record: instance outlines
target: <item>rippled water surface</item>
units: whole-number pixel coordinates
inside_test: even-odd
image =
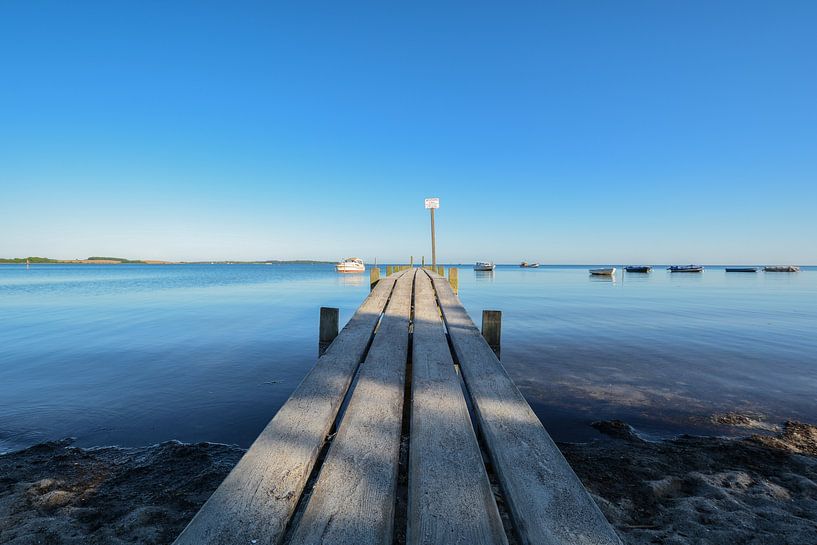
[[[314,362],[317,349],[318,307],[339,306],[344,324],[368,292],[368,275],[337,275],[329,265],[120,265],[116,266],[40,265],[30,267],[0,265],[0,452],[47,439],[76,436],[80,445],[138,445],[172,439],[250,444]],[[789,418],[817,422],[817,269],[805,268],[799,273],[728,274],[713,266],[701,274],[674,274],[657,269],[650,275],[619,275],[613,282],[588,278],[587,267],[548,267],[525,269],[507,266],[488,274],[460,268],[460,298],[477,322],[483,309],[503,310],[502,361],[556,440],[581,440],[595,433],[586,425],[594,419],[621,418],[654,435],[727,432],[708,421],[713,413],[744,410],[777,422]]]

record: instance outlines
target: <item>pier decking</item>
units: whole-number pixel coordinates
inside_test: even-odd
[[[467,544],[584,545],[621,544],[617,537],[502,366],[442,275],[422,269],[403,268],[379,280],[365,301],[229,475],[176,540],[175,545],[256,544]]]

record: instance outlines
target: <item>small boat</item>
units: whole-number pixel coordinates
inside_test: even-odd
[[[697,265],[686,265],[682,266],[671,266],[666,269],[673,273],[700,273],[704,270],[703,266]]]
[[[599,276],[610,276],[614,275],[616,271],[616,267],[607,268],[589,269],[590,275]]]
[[[474,271],[493,271],[495,268],[495,264],[492,262],[476,262],[474,266]]]
[[[531,263],[524,261],[520,263],[520,267],[525,268],[537,268],[541,265],[538,263]]]
[[[335,268],[338,273],[360,273],[365,271],[365,266],[363,260],[359,258],[352,257],[344,259],[340,262],[336,264]]]
[[[751,273],[756,273],[759,269],[756,267],[726,267],[725,272]]]
[[[644,266],[638,265],[640,266],[626,266],[625,271],[629,273],[650,273],[653,267],[649,266]]]
[[[799,272],[801,267],[796,266],[768,266],[764,267],[764,272]]]

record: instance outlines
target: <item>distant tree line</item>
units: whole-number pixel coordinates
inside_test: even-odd
[[[86,259],[89,260],[101,260],[114,261],[118,261],[122,263],[144,263],[140,260],[131,260],[123,258],[115,257],[107,257],[93,256]]]
[[[0,258],[0,263],[11,264],[24,264],[27,262],[36,264],[49,263],[62,263],[71,262],[71,260],[58,260],[49,258],[30,256],[31,257],[17,258]],[[92,256],[85,259],[88,261],[111,261],[123,263],[143,263],[143,261],[114,257],[108,257]]]
[[[26,258],[0,258],[0,263],[7,263],[20,264],[28,262],[33,263],[58,263],[58,260],[48,258],[40,257],[28,257]]]

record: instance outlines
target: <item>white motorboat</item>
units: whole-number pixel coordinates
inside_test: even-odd
[[[335,268],[338,273],[361,273],[365,271],[365,265],[362,259],[354,257],[344,259],[340,262],[336,264]]]
[[[589,270],[590,274],[596,276],[610,276],[614,275],[616,271],[616,267],[607,268],[591,269]]]
[[[475,263],[474,268],[475,271],[493,271],[495,268],[495,264],[492,262],[487,262],[479,261]]]

